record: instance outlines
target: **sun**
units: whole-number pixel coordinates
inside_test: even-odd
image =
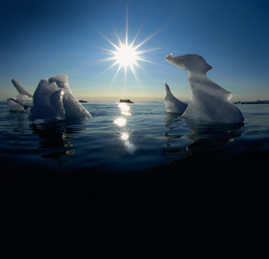
[[[129,46],[127,45],[121,44],[119,48],[115,51],[112,53],[115,55],[115,59],[120,66],[124,66],[126,68],[127,66],[132,67],[135,63],[137,66],[137,60],[139,59],[138,54],[139,54],[136,50],[135,48],[130,45]]]
[[[114,43],[102,34],[99,32],[102,37],[114,47],[114,50],[104,48],[100,47],[97,47],[110,53],[110,57],[100,60],[103,61],[109,61],[111,60],[115,62],[99,74],[100,75],[118,64],[118,68],[112,80],[111,79],[110,87],[120,71],[123,67],[125,71],[125,82],[126,80],[127,71],[130,70],[138,83],[138,76],[134,68],[137,67],[145,72],[146,72],[139,63],[141,61],[151,63],[156,65],[160,65],[160,64],[150,61],[142,57],[140,54],[160,49],[160,47],[144,50],[138,50],[141,46],[162,30],[166,25],[161,28],[140,43],[134,46],[135,41],[139,34],[143,26],[143,22],[131,43],[129,43],[128,34],[128,7],[127,5],[126,14],[126,32],[124,41],[121,40],[118,33],[114,27],[118,41],[118,45]]]

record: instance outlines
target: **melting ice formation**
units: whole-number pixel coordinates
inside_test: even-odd
[[[30,107],[32,106],[32,102],[28,102],[28,103],[24,100],[24,96],[28,96],[28,97],[32,98],[33,96],[20,82],[14,79],[12,79],[12,82],[19,94],[16,99],[10,98],[7,99],[8,103],[8,104],[13,111],[22,111],[26,110]]]
[[[179,100],[172,94],[170,89],[168,85],[166,84],[165,83],[166,94],[166,98],[165,96],[164,103],[166,108],[166,112],[173,113],[178,113],[183,114],[187,107],[187,104]]]
[[[224,123],[241,123],[245,120],[241,112],[231,101],[232,94],[209,79],[206,74],[208,70],[212,69],[201,56],[194,54],[189,54],[181,56],[173,57],[171,54],[167,56],[166,55],[165,60],[176,66],[180,68],[188,71],[188,78],[191,90],[191,95],[190,102],[182,117],[198,120],[210,121]]]
[[[30,110],[29,115],[29,119],[33,121],[37,119],[54,120],[61,120],[84,119],[92,117],[89,112],[83,107],[72,93],[69,87],[67,75],[63,74],[56,75],[57,76],[41,80],[35,91],[33,96],[16,80],[13,79],[12,82],[19,92],[20,95],[27,95],[33,97],[33,105]],[[19,103],[18,98],[17,99],[17,103]],[[8,101],[11,108],[13,108]],[[13,83],[16,82],[16,84]]]

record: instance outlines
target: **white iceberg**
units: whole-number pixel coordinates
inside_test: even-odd
[[[191,90],[191,96],[189,105],[185,111],[182,116],[186,118],[198,120],[210,121],[224,123],[241,123],[245,120],[240,110],[233,104],[231,100],[232,94],[209,79],[206,74],[208,70],[212,69],[201,56],[194,54],[189,54],[181,56],[173,57],[171,54],[167,56],[166,55],[165,60],[176,66],[180,68],[188,71],[188,78]]]
[[[72,93],[69,87],[67,75],[63,74],[56,75],[58,76],[45,79],[42,79],[37,87],[33,96],[34,106],[31,108],[29,118],[31,120],[41,119],[50,120],[62,120],[85,119],[92,117],[90,114],[85,108],[76,98]]]
[[[19,94],[16,99],[10,98],[7,99],[8,104],[13,111],[22,111],[26,110],[30,107],[32,106],[32,100],[33,96],[18,80],[12,79],[12,82],[14,86],[17,90]],[[24,100],[27,99],[24,97],[29,97],[29,99],[28,100]]]
[[[165,82],[166,96],[164,100],[164,103],[166,108],[166,112],[173,113],[178,113],[183,114],[186,109],[188,105],[186,103],[182,102],[179,100],[172,94],[170,89],[168,85]]]

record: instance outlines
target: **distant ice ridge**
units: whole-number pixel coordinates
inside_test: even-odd
[[[187,104],[183,102],[182,102],[175,97],[172,93],[168,85],[166,84],[165,83],[166,94],[166,98],[165,96],[164,103],[166,108],[166,112],[174,113],[178,113],[183,114],[187,107]]]
[[[16,99],[10,98],[7,99],[8,103],[8,104],[13,111],[22,111],[26,110],[33,105],[32,103],[32,99],[33,95],[18,81],[14,79],[12,79],[12,82],[14,86],[17,90],[19,94]],[[27,100],[24,100],[25,96],[30,98],[27,103]]]
[[[83,106],[72,93],[69,87],[68,80],[68,76],[64,74],[59,74],[56,76],[41,80],[36,89],[33,95],[26,90],[18,81],[13,79],[12,81],[19,93],[19,98],[15,100],[11,98],[8,99],[8,103],[14,111],[12,104],[9,99],[12,99],[16,103],[22,107],[23,107],[23,103],[19,100],[25,95],[33,97],[33,104],[29,112],[29,119],[33,121],[37,119],[52,120],[67,120],[86,119],[91,117],[90,113]]]
[[[165,60],[176,66],[180,68],[188,71],[188,78],[191,90],[191,95],[190,102],[182,117],[197,120],[211,121],[215,122],[226,123],[241,123],[245,120],[240,110],[233,104],[231,100],[232,94],[209,79],[206,74],[208,70],[212,69],[201,56],[194,54],[189,54],[181,56],[173,57],[171,54],[167,56],[166,55]]]
[[[237,101],[233,103],[235,104],[269,104],[269,100],[259,100],[255,101]]]

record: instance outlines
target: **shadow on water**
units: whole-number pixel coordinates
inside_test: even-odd
[[[190,151],[190,155],[204,152],[224,145],[231,141],[235,138],[241,136],[241,132],[238,130],[244,125],[243,123],[239,124],[216,123],[212,122],[198,121],[194,121],[185,119],[188,126],[192,133],[187,137],[193,142],[186,148]]]
[[[42,158],[46,158],[60,160],[63,156],[67,156],[74,155],[75,151],[71,142],[72,137],[73,138],[72,134],[78,133],[83,131],[86,127],[71,127],[76,124],[75,122],[71,123],[66,121],[57,121],[53,122],[46,122],[38,124],[32,123],[30,126],[34,134],[38,135],[42,140],[39,144],[39,148],[48,150],[52,151],[41,156]]]
[[[16,132],[21,132],[21,133],[25,132],[25,129],[28,128],[29,123],[28,118],[28,113],[24,111],[20,111],[20,112],[10,110],[8,113],[8,120],[7,120],[10,127],[14,128],[13,131]]]
[[[165,119],[165,126],[164,124],[165,128],[166,128],[170,130],[172,130],[174,127],[175,129],[175,127],[174,123],[179,119],[182,114],[178,113],[167,113]]]
[[[180,118],[181,114],[177,113],[167,113],[165,119],[165,123],[164,127],[166,128],[170,131],[175,129],[179,127],[178,123],[180,120]],[[168,140],[180,138],[184,135],[182,134],[171,134],[165,133],[164,135],[166,138]]]
[[[164,127],[168,129],[170,131],[174,130],[178,131],[179,127],[180,129],[179,134],[173,134],[165,132],[164,135],[164,136],[167,140],[168,141],[180,139],[184,136],[184,132],[182,132],[181,126],[182,121],[181,117],[182,113],[167,113],[164,121],[165,121]],[[186,149],[176,148],[171,148],[170,145],[172,144],[168,144],[169,143],[166,144],[168,148],[165,151],[166,154],[170,154],[172,155],[185,153],[186,151]]]
[[[169,163],[181,160],[183,158],[190,158],[191,156],[201,154],[205,152],[225,145],[229,142],[233,141],[234,138],[240,137],[242,133],[240,130],[240,128],[245,125],[243,123],[237,124],[218,123],[212,122],[203,121],[186,119],[181,117],[181,114],[167,113],[165,120],[165,126],[169,131],[173,130],[183,134],[177,134],[165,133],[164,135],[168,141],[174,139],[180,139],[183,143],[183,139],[192,141],[191,143],[186,144],[186,148],[182,149],[172,148],[167,149],[166,152],[168,154],[180,154],[185,153],[184,157],[167,162]]]

